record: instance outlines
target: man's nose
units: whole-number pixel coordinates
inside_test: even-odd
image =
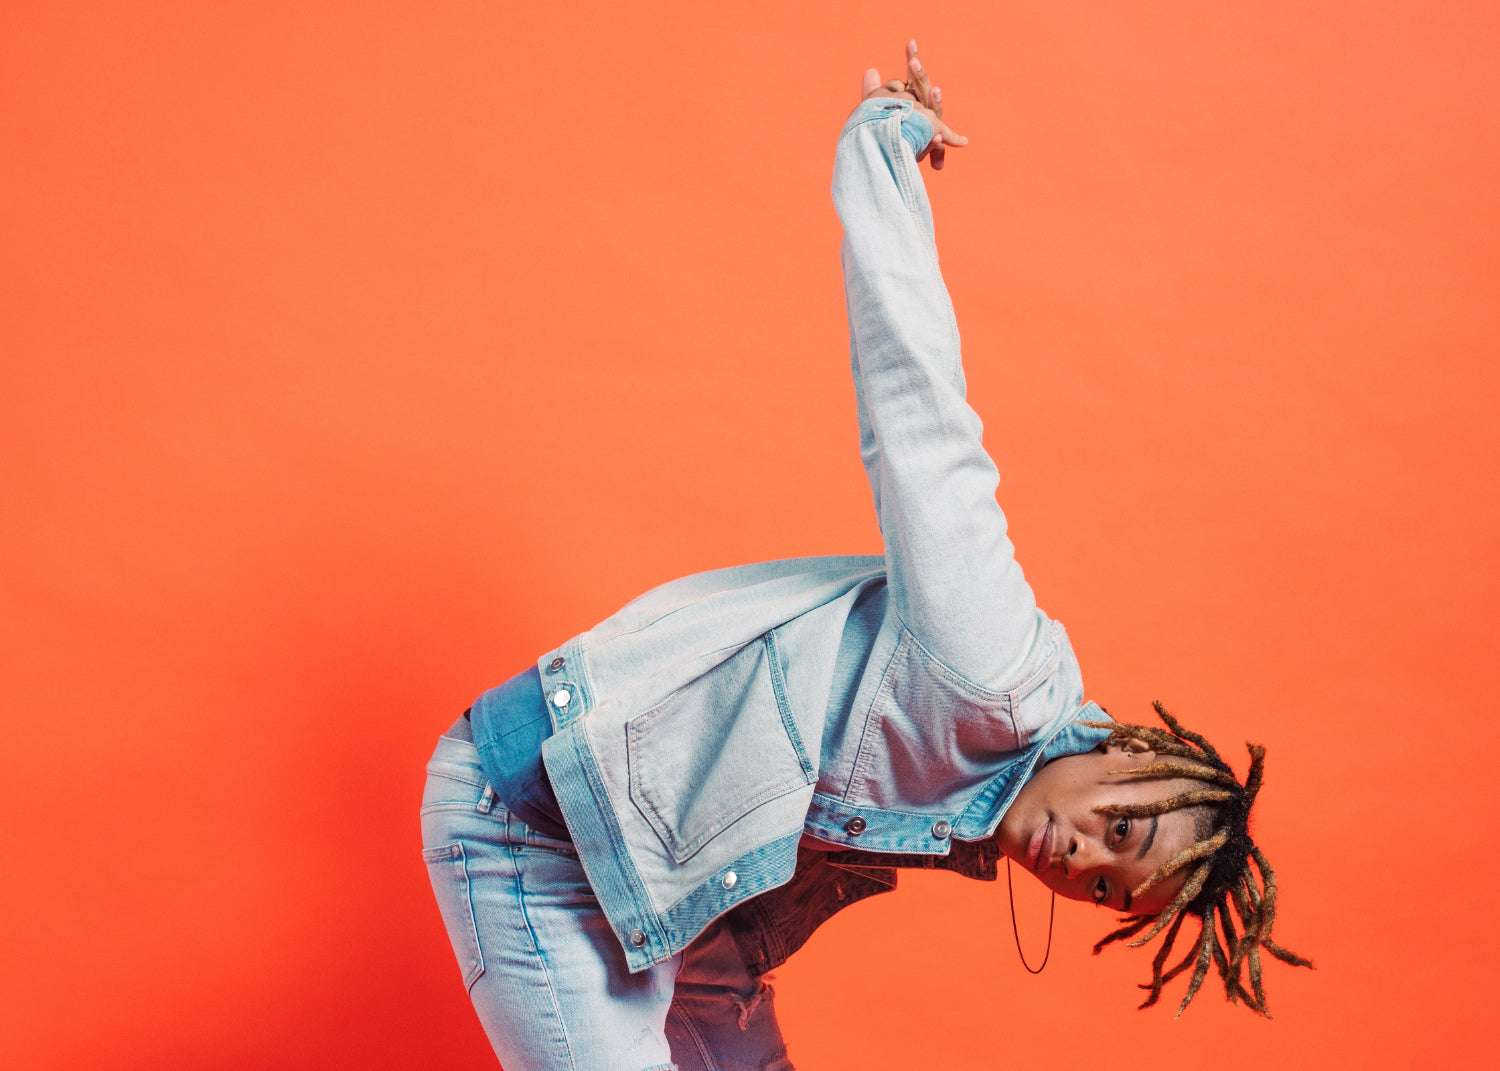
[[[1093,863],[1094,852],[1092,843],[1080,833],[1075,832],[1068,838],[1067,847],[1062,862],[1064,872],[1068,879],[1089,868]]]

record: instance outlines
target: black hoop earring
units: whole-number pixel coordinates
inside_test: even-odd
[[[1055,914],[1056,894],[1053,890],[1049,918],[1049,924],[1046,951],[1040,966],[1034,969],[1030,967],[1020,944],[1015,912],[1010,859],[1007,855],[1007,884],[1010,902],[1010,909],[1013,927],[1013,932],[1018,953],[1026,970],[1034,975],[1042,972],[1047,964],[1050,954]]]

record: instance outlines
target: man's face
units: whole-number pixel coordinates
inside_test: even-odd
[[[1196,841],[1194,809],[1179,810],[1148,818],[1128,818],[1096,813],[1094,807],[1154,802],[1199,784],[1190,781],[1141,778],[1111,771],[1143,767],[1157,759],[1155,753],[1138,740],[1108,745],[1084,754],[1059,758],[1042,767],[1024,786],[1000,823],[996,839],[1003,853],[1036,874],[1043,883],[1064,897],[1096,903],[1117,911],[1153,915],[1165,908],[1180,890],[1192,868],[1188,866],[1134,898],[1131,892],[1169,858]]]

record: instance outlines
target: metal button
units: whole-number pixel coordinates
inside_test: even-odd
[[[554,673],[560,670],[565,664],[565,659],[560,656],[555,658],[548,664],[548,671]]]
[[[867,827],[866,820],[859,816],[856,816],[849,819],[846,823],[844,829],[851,835],[857,836],[864,832]]]
[[[932,826],[932,835],[938,839],[945,839],[949,837],[951,833],[951,824],[944,820],[939,820]]]
[[[558,688],[553,694],[551,698],[554,705],[559,708],[566,707],[571,699],[571,692],[566,688]]]
[[[732,870],[725,872],[721,880],[722,887],[727,890],[731,889],[737,884],[737,874]]]
[[[640,929],[636,929],[631,931],[629,938],[631,944],[638,948],[645,945],[647,937],[644,931]]]

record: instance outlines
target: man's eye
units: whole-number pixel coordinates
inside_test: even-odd
[[[1128,836],[1130,825],[1128,818],[1121,817],[1117,822],[1114,828],[1114,832],[1117,839],[1117,843],[1122,843]]]
[[[1107,898],[1108,894],[1108,890],[1106,882],[1101,878],[1095,884],[1093,891],[1093,902],[1097,905],[1102,905]]]

